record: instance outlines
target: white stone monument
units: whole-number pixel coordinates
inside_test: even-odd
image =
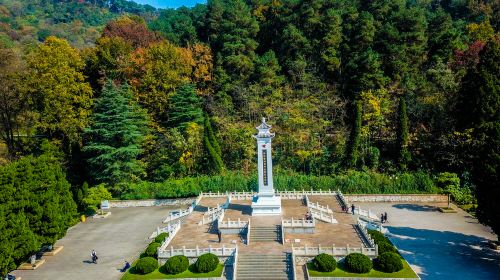
[[[259,187],[258,194],[253,198],[252,205],[252,215],[256,216],[275,215],[281,215],[281,201],[280,197],[276,196],[273,184],[271,146],[271,140],[276,134],[270,132],[271,126],[266,123],[263,117],[261,125],[257,127],[258,131],[258,134],[253,136],[257,139],[258,167],[258,181]]]

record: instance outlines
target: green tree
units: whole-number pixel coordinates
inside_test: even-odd
[[[209,118],[208,114],[205,114],[204,119],[204,144],[207,158],[208,158],[207,162],[208,166],[207,165],[208,170],[212,170],[217,173],[220,173],[225,168],[222,159],[222,153],[211,124],[210,118]]]
[[[407,165],[411,159],[411,155],[408,149],[409,139],[409,125],[408,121],[407,108],[405,96],[400,97],[398,116],[398,129],[397,136],[398,156],[398,160],[402,169],[406,169]]]
[[[96,212],[98,208],[100,205],[101,201],[106,200],[111,200],[112,196],[105,187],[104,183],[89,189],[87,194],[83,199],[83,201],[82,201],[85,206],[87,211],[92,212]]]
[[[92,118],[92,124],[86,131],[87,140],[84,146],[83,151],[88,153],[89,172],[95,182],[102,183],[106,183],[114,193],[120,193],[120,182],[131,182],[139,180],[144,174],[144,165],[138,160],[138,156],[142,153],[142,145],[146,131],[147,119],[145,114],[132,99],[130,89],[127,85],[115,86],[110,80],[103,89],[101,97],[97,99]]]
[[[500,195],[499,178],[500,156],[498,149],[500,142],[500,102],[500,44],[496,41],[489,41],[480,54],[480,60],[477,67],[470,69],[463,80],[458,107],[458,127],[462,129],[474,128],[474,137],[478,144],[471,149],[474,156],[473,163],[473,176],[477,186],[478,207],[477,212],[480,221],[490,226],[500,238],[500,207],[497,199]]]
[[[362,105],[360,101],[355,101],[354,106],[354,112],[355,114],[351,131],[349,141],[346,152],[346,165],[349,167],[356,167],[358,162],[359,152],[359,148],[361,135],[362,115]]]
[[[188,123],[193,122],[198,124],[202,124],[203,120],[203,112],[201,107],[201,103],[199,98],[196,94],[195,88],[192,84],[188,84],[180,87],[174,94],[171,98],[170,108],[169,113],[169,125],[172,127],[185,129]]]
[[[36,47],[27,57],[27,62],[29,69],[26,83],[29,90],[29,96],[33,103],[37,117],[35,126],[40,132],[48,137],[63,140],[69,143],[78,143],[81,139],[81,133],[89,123],[88,117],[91,112],[92,100],[92,90],[90,86],[85,80],[83,73],[84,62],[77,50],[70,46],[67,41],[50,36],[44,43]]]

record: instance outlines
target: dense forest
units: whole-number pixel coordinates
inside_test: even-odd
[[[25,176],[26,165],[49,166],[45,172],[50,180],[62,180],[60,186],[74,198],[71,214],[94,209],[101,196],[128,199],[177,197],[194,195],[201,191],[250,190],[256,186],[255,128],[261,117],[267,117],[275,133],[273,152],[277,189],[340,189],[346,192],[371,193],[406,193],[435,192],[450,193],[457,203],[471,206],[480,220],[500,232],[499,188],[500,96],[500,6],[498,1],[460,0],[246,0],[209,0],[207,5],[167,10],[160,10],[126,1],[72,0],[63,1],[37,0],[20,1],[0,0],[0,133],[4,147],[0,170],[0,186],[20,195],[34,187],[36,176]],[[27,230],[22,206],[12,204],[16,196],[0,195],[0,212],[10,213],[7,219],[0,215],[0,229],[10,220],[22,215],[16,231]],[[4,261],[0,254],[0,275],[26,254],[21,254]],[[31,230],[34,246],[52,241],[61,234],[52,232],[51,239],[36,238],[40,231],[35,228]],[[62,219],[57,230],[65,232],[67,220]]]

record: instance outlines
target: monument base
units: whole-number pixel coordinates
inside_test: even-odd
[[[252,216],[262,216],[281,215],[282,211],[281,210],[281,198],[277,196],[262,196],[256,195],[258,196],[254,196],[251,207],[252,207]]]

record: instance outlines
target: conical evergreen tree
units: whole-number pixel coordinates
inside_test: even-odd
[[[410,152],[408,151],[409,137],[409,129],[408,122],[407,107],[405,98],[404,96],[400,98],[399,107],[398,127],[397,140],[398,149],[399,151],[398,160],[402,169],[406,169],[408,163],[410,162],[411,158]]]
[[[194,85],[188,84],[180,87],[171,98],[170,110],[169,115],[169,119],[168,124],[172,127],[185,129],[188,122],[194,122],[200,124],[203,122],[203,113],[200,100],[196,93]]]
[[[359,154],[359,149],[361,133],[362,111],[362,105],[360,101],[355,101],[355,116],[352,129],[351,131],[349,143],[346,152],[346,165],[349,167],[354,167],[357,165]]]
[[[132,99],[129,86],[115,86],[112,82],[108,82],[104,88],[101,97],[97,100],[92,119],[92,126],[86,130],[86,135],[89,140],[84,146],[83,151],[87,152],[89,156],[87,160],[90,166],[90,173],[96,183],[107,183],[115,193],[119,193],[119,183],[135,181],[142,177],[144,173],[144,169],[143,165],[137,158],[142,153],[142,149],[141,145],[147,130],[147,120],[146,115]]]
[[[208,169],[213,171],[219,174],[225,168],[224,164],[222,160],[222,152],[214,133],[211,124],[208,114],[205,114],[204,119],[204,144],[207,156]]]

